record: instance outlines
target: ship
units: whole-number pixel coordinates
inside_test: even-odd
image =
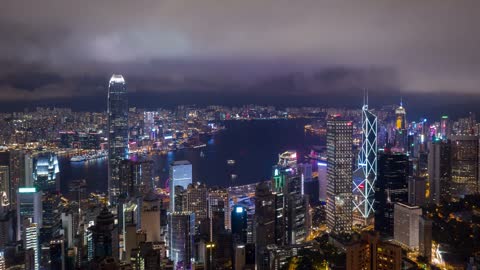
[[[228,161],[227,159],[227,164],[230,165],[234,165],[235,164],[235,160],[229,159]]]
[[[95,159],[102,158],[107,156],[107,151],[94,151],[83,155],[76,155],[70,158],[70,162],[81,162]]]

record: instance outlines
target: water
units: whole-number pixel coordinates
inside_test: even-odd
[[[184,149],[172,152],[167,155],[159,155],[153,156],[155,167],[154,175],[160,179],[159,184],[164,186],[168,176],[168,164],[176,160],[189,160],[193,165],[193,175],[194,181],[201,181],[210,186],[226,186],[247,184],[269,179],[272,173],[271,168],[278,160],[278,154],[287,150],[296,150],[300,162],[312,145],[325,145],[325,138],[304,133],[304,125],[310,122],[305,119],[297,119],[295,120],[265,120],[243,121],[229,121],[224,123],[227,129],[207,138],[207,147],[195,149]],[[60,163],[61,190],[65,195],[68,191],[68,183],[75,179],[87,179],[88,192],[107,192],[107,162],[105,158],[82,163],[70,163],[67,159],[61,158]],[[229,159],[236,161],[234,165],[226,164]],[[231,174],[238,175],[232,182]]]

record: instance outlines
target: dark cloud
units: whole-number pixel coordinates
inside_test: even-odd
[[[39,1],[3,1],[0,11],[0,84],[2,100],[55,98],[97,95],[112,72],[124,73],[132,91],[158,92],[185,91],[235,91],[247,93],[277,93],[297,95],[335,91],[346,92],[366,88],[387,91],[393,89],[405,92],[448,92],[477,93],[480,85],[480,30],[479,1],[471,0],[382,1],[378,0],[356,1],[319,1],[309,0],[293,1],[273,0],[219,1],[215,0],[189,1],[130,0],[76,1],[49,0]]]

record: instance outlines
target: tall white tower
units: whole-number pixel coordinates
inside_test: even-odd
[[[362,146],[359,154],[358,163],[358,169],[362,171],[362,177],[361,181],[353,181],[353,192],[356,198],[354,201],[354,210],[358,210],[363,218],[367,219],[373,215],[374,211],[374,204],[375,184],[377,177],[377,117],[368,108],[368,93],[365,93],[364,104],[362,107]]]

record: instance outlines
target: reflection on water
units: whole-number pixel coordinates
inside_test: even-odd
[[[271,168],[278,160],[278,154],[286,150],[296,150],[300,159],[305,155],[311,145],[321,145],[325,143],[325,139],[304,133],[303,127],[309,121],[305,120],[273,120],[271,121],[231,121],[225,123],[227,129],[209,138],[206,138],[207,146],[203,148],[191,149],[183,149],[163,155],[156,155],[152,156],[154,163],[154,176],[160,178],[159,185],[164,186],[169,174],[168,164],[176,160],[189,160],[193,165],[193,177],[195,181],[204,182],[211,186],[215,185],[224,186],[246,184],[268,179],[271,175]],[[66,157],[60,157],[61,192],[66,195],[68,191],[68,183],[75,179],[87,179],[88,192],[106,192],[108,187],[107,180],[107,159],[105,158],[76,163],[71,163]],[[234,160],[235,164],[229,165],[226,160]],[[232,175],[236,176],[232,180]]]

